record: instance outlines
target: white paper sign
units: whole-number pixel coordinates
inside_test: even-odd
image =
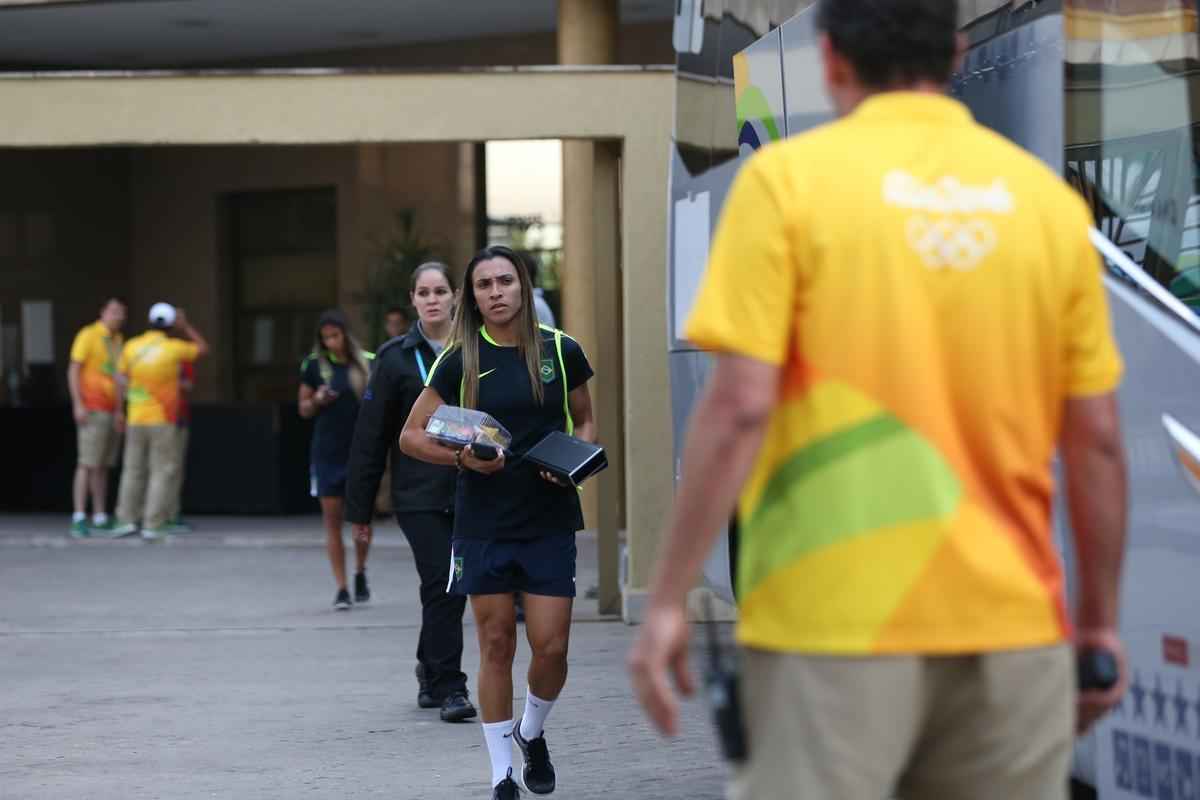
[[[673,314],[674,338],[683,339],[683,329],[694,303],[708,261],[710,232],[710,192],[698,192],[693,198],[683,198],[676,202],[674,221],[674,283]]]
[[[54,350],[52,305],[51,301],[22,301],[22,327],[23,359],[25,364],[45,364],[54,362]]]
[[[274,352],[274,321],[271,317],[261,316],[255,318],[253,328],[252,351],[252,363],[258,365],[272,364]]]

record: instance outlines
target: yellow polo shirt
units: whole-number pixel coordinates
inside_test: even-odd
[[[119,370],[127,378],[127,423],[132,426],[175,424],[179,417],[181,363],[193,361],[199,356],[196,343],[168,337],[163,331],[151,330],[130,340],[125,346],[119,364]]]
[[[117,363],[123,344],[123,338],[119,332],[113,333],[99,320],[80,330],[74,339],[70,353],[70,360],[81,365],[79,379],[79,388],[82,402],[88,410],[112,413],[116,408],[116,394],[115,379]]]
[[[1091,217],[1083,201],[1052,171],[1023,150],[974,122],[966,108],[946,96],[889,92],[869,99],[845,119],[763,149],[742,169],[727,201],[686,336],[707,350],[744,355],[782,368],[782,385],[762,451],[740,498],[740,642],[768,650],[848,654],[976,652],[1057,643],[1069,635],[1062,576],[1051,533],[1051,466],[1065,396],[1104,394],[1117,387],[1123,367],[1111,333],[1100,260],[1086,238]]]

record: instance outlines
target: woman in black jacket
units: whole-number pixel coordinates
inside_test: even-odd
[[[411,297],[419,318],[405,335],[387,341],[377,353],[370,382],[364,396],[353,439],[346,496],[346,519],[352,523],[356,541],[370,541],[374,502],[389,450],[391,454],[392,502],[397,520],[412,548],[420,581],[422,624],[417,652],[418,705],[423,708],[440,707],[443,721],[457,722],[476,716],[461,667],[465,597],[447,593],[453,524],[456,469],[422,462],[399,452],[399,433],[423,387],[429,371],[449,337],[455,289],[448,269],[438,262],[425,263],[413,271]]]

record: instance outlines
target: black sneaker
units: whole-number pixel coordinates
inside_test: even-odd
[[[548,748],[543,735],[527,741],[520,734],[521,719],[517,719],[511,735],[522,752],[524,763],[522,776],[525,787],[534,794],[550,794],[556,789],[556,775],[548,753]]]
[[[333,605],[335,610],[342,611],[346,611],[351,609],[352,605],[349,593],[344,587],[338,591]]]
[[[355,589],[354,602],[361,604],[369,602],[370,598],[370,593],[364,571],[356,574],[354,579]]]
[[[417,700],[418,707],[423,709],[440,708],[442,704],[432,695],[424,664],[419,662],[415,669],[415,675],[419,684]]]
[[[516,800],[520,795],[519,787],[512,779],[512,772],[510,767],[507,777],[494,787],[492,795],[492,800]]]
[[[472,704],[464,691],[455,691],[448,695],[441,705],[440,717],[443,722],[459,722],[474,718],[477,714],[476,708]]]

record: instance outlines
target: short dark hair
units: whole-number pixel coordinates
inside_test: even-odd
[[[385,317],[394,314],[399,314],[407,320],[411,321],[411,317],[409,311],[406,307],[398,305],[394,305],[387,308],[385,312]]]
[[[101,305],[100,307],[102,311],[107,308],[111,304],[116,303],[128,309],[128,303],[124,297],[119,295],[110,295]]]
[[[862,83],[871,88],[883,89],[919,81],[949,82],[956,57],[957,0],[820,0],[816,21],[817,28],[828,35],[835,50],[852,63]]]

